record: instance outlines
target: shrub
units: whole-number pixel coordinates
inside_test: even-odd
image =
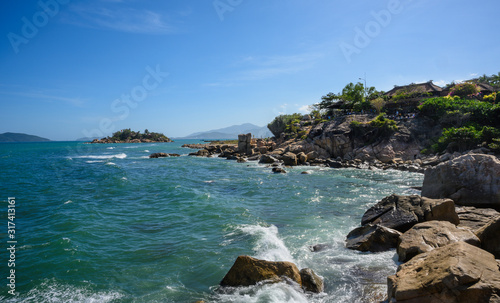
[[[381,130],[383,134],[388,134],[394,132],[398,130],[398,128],[395,121],[390,119],[386,118],[384,114],[379,114],[375,119],[370,122],[370,125]]]
[[[443,134],[438,140],[438,141],[433,147],[434,151],[441,152],[448,148],[450,152],[457,151],[463,151],[474,148],[483,143],[489,146],[498,141],[500,137],[500,129],[494,127],[486,126],[482,127],[478,125],[470,125],[458,128],[447,128],[443,130]]]
[[[451,149],[448,151],[463,151],[474,148],[480,143],[481,133],[477,131],[474,127],[470,126],[468,127],[454,128],[450,128],[444,129],[441,137],[439,138],[438,143],[433,146],[433,149],[438,152],[441,152],[448,148]]]
[[[293,120],[299,120],[299,122],[302,116],[301,114],[295,113],[296,114],[286,115],[281,115],[276,117],[272,122],[268,124],[268,129],[272,132],[275,137],[279,137],[281,133],[285,132],[285,131],[289,125]]]
[[[450,96],[458,96],[462,98],[476,96],[480,91],[479,87],[475,84],[471,83],[460,83],[462,84],[457,84],[450,89]]]
[[[422,115],[427,116],[437,121],[443,117],[448,112],[453,112],[457,111],[465,115],[470,115],[470,121],[483,125],[499,127],[500,125],[500,119],[498,119],[500,112],[500,105],[471,99],[462,99],[458,97],[440,97],[428,99],[418,107]]]
[[[496,102],[499,94],[497,92],[493,92],[492,94],[484,96],[483,99],[483,101],[492,102],[490,103]]]

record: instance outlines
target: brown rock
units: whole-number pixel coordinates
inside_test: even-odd
[[[477,236],[472,233],[469,229],[458,228],[452,223],[445,221],[430,221],[417,224],[414,226],[400,237],[400,243],[397,249],[397,252],[399,256],[399,261],[405,262],[417,255],[455,242],[462,241],[478,247],[480,242]]]
[[[465,227],[470,229],[475,232],[482,227],[488,223],[493,218],[500,215],[500,213],[493,209],[489,208],[477,208],[470,206],[463,206],[459,207],[456,207],[456,211],[459,217],[460,221],[459,227]]]
[[[277,167],[273,167],[272,170],[273,173],[285,173],[283,174],[287,173],[283,168]]]
[[[298,164],[298,160],[296,155],[294,153],[288,152],[282,156],[283,163],[286,165],[291,166],[295,166]]]
[[[300,274],[302,283],[302,286],[305,291],[307,291],[315,293],[319,293],[323,292],[324,288],[324,286],[323,279],[314,273],[314,271],[308,268],[303,268],[305,269],[300,270]]]
[[[155,158],[168,157],[169,155],[165,153],[154,153],[150,155],[149,158]]]
[[[477,154],[466,154],[428,169],[425,172],[422,191],[422,196],[433,198],[452,198],[458,205],[483,207],[491,207],[496,209],[500,209],[500,160],[491,155]]]
[[[487,251],[493,254],[496,258],[500,259],[500,216],[496,216],[498,217],[493,218],[490,222],[478,230],[476,234],[481,241],[481,247]]]
[[[398,231],[378,225],[368,224],[352,230],[347,236],[346,243],[346,248],[362,251],[366,251],[377,252],[386,251],[392,248],[396,248],[400,237],[402,234]]]
[[[262,155],[260,158],[259,163],[270,164],[277,162],[278,162],[278,160],[272,156],[270,155]]]
[[[308,160],[307,155],[303,152],[301,152],[297,154],[298,163],[301,164],[305,164]]]
[[[430,199],[416,195],[408,196],[402,196],[394,194],[383,199],[375,205],[366,211],[362,218],[362,225],[370,223],[380,225],[400,231],[405,232],[417,223],[433,220],[437,220],[448,221],[454,224],[459,224],[459,218],[455,211],[455,207],[453,201],[449,199]]]
[[[249,256],[239,256],[236,260],[232,267],[220,283],[221,286],[248,286],[257,284],[259,282],[266,281],[272,283],[280,282],[285,278],[291,279],[300,285],[302,284],[300,273],[296,265],[290,262],[275,262],[255,259]]]
[[[500,302],[500,272],[497,267],[497,263],[493,255],[481,249],[464,242],[456,242],[449,245],[419,255],[399,267],[396,275],[388,277],[388,292],[389,302],[408,303],[464,303],[468,302],[481,303],[487,303]]]

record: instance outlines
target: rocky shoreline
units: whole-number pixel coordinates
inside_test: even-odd
[[[362,251],[378,252],[395,248],[400,262],[404,262],[398,268],[396,274],[387,278],[388,292],[386,302],[500,302],[500,261],[500,231],[500,179],[500,162],[495,156],[479,154],[468,154],[443,163],[425,171],[422,193],[432,197],[390,195],[365,212],[361,221],[361,225],[346,236],[346,247]]]
[[[240,162],[255,161],[269,166],[274,173],[286,173],[286,168],[300,165],[337,168],[376,169],[396,169],[424,174],[422,196],[406,196],[390,195],[365,212],[360,226],[346,236],[346,248],[364,251],[377,252],[395,249],[401,264],[395,274],[387,278],[387,296],[385,302],[425,303],[442,302],[500,302],[500,259],[500,235],[500,161],[490,149],[483,147],[469,151],[427,155],[420,152],[438,130],[425,125],[425,120],[401,121],[398,134],[365,144],[369,139],[352,133],[352,121],[368,121],[371,117],[351,116],[320,124],[309,129],[307,138],[286,140],[286,136],[269,140],[253,139],[251,134],[243,134],[239,136],[237,145],[223,144],[187,145],[183,147],[200,149],[188,155],[204,157],[220,157]],[[275,269],[270,276],[257,278],[251,283],[272,283],[282,281],[284,276],[292,280],[306,291],[295,269],[291,275],[280,272],[280,264],[267,264]],[[251,257],[240,256],[230,271],[237,271],[240,278],[250,276],[263,270],[253,265],[241,265],[241,260]],[[311,252],[319,251],[329,243],[312,245]],[[251,260],[251,264],[265,262],[261,260]],[[249,284],[234,282],[232,286]],[[220,285],[226,286],[226,277]],[[372,298],[371,302],[381,302]]]

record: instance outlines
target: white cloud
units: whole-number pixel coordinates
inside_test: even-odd
[[[446,85],[448,83],[444,80],[439,80],[437,81],[433,81],[434,84],[438,86],[442,86],[441,87]]]
[[[307,114],[311,112],[311,110],[310,105],[302,105],[304,106],[300,106],[298,109],[300,113],[302,113]]]

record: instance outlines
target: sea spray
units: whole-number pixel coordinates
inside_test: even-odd
[[[274,224],[267,227],[259,225],[243,225],[238,228],[244,232],[254,237],[255,245],[254,244],[255,257],[259,259],[270,261],[287,261],[295,263],[295,261],[282,239],[279,238],[278,233],[278,229]]]

